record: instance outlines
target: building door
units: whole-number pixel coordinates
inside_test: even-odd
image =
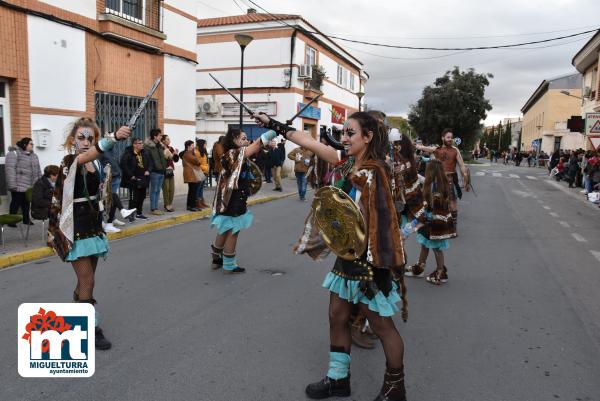
[[[304,123],[303,126],[303,130],[310,133],[311,136],[316,139],[317,137],[317,126],[316,124]]]
[[[561,146],[561,143],[562,137],[554,137],[554,151],[560,150]]]
[[[9,91],[9,86],[7,81],[0,79],[0,195],[5,195],[7,194],[5,174],[5,157],[8,146],[10,146],[11,139],[10,124],[10,114]]]

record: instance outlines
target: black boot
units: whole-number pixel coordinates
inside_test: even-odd
[[[105,337],[102,330],[98,327],[96,327],[95,330],[95,348],[98,350],[106,350],[110,349],[112,345]]]
[[[384,377],[384,382],[380,394],[376,397],[374,401],[406,401],[406,393],[405,389],[403,368],[393,369],[391,368],[387,368]]]
[[[326,377],[322,380],[318,382],[309,384],[305,391],[308,397],[312,399],[324,399],[330,397],[347,397],[351,395],[350,379],[350,375],[347,377],[342,379],[336,380]]]
[[[216,248],[214,245],[211,245],[212,255],[212,262],[211,269],[216,270],[223,267],[223,249]]]

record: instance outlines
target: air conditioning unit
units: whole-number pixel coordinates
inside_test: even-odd
[[[591,94],[591,87],[587,86],[585,86],[583,92],[583,97],[585,98],[589,98]]]
[[[201,114],[215,115],[219,113],[219,104],[213,99],[206,101],[200,101],[198,107],[198,112]]]
[[[311,79],[312,77],[312,66],[307,64],[304,64],[299,66],[299,70],[298,77],[300,79]]]

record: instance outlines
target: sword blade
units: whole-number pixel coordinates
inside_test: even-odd
[[[155,81],[149,92],[147,94],[136,111],[132,116],[129,121],[127,125],[132,131],[135,128],[137,121],[146,107],[148,102],[158,87],[160,83],[162,78],[158,77]]]
[[[288,125],[290,125],[290,123],[304,112],[308,107],[322,96],[321,93],[313,98],[294,115],[291,119],[287,120]]]
[[[209,72],[209,76],[220,86],[232,97],[236,100],[236,102],[242,106],[250,115],[254,115],[255,114],[253,110],[243,102],[226,87],[215,77],[210,73]]]

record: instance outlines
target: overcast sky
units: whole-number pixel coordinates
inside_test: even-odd
[[[572,34],[600,27],[598,16],[598,0],[431,0],[412,1],[369,0],[253,0],[271,13],[284,13],[299,14],[324,33],[366,41],[398,45],[433,47],[457,47],[488,46],[527,42]],[[456,64],[463,69],[473,67],[478,72],[492,73],[494,77],[486,93],[493,107],[485,124],[497,123],[502,118],[519,116],[521,107],[543,79],[577,72],[571,64],[571,59],[593,34],[581,36],[545,44],[529,45],[522,49],[484,50],[463,52],[449,51],[445,52],[401,50],[338,42],[365,64],[364,68],[371,77],[366,86],[366,101],[371,107],[383,109],[387,114],[407,115],[410,105],[419,99],[423,88]],[[249,0],[202,0],[198,5],[200,18],[206,18],[240,14],[248,8]]]

